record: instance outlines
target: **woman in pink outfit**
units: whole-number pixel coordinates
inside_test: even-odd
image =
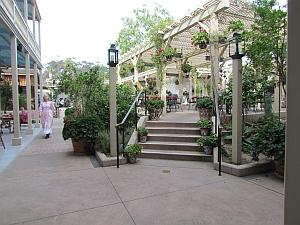
[[[45,139],[48,139],[51,133],[52,133],[53,117],[53,113],[55,109],[54,103],[53,102],[49,100],[49,96],[46,93],[43,97],[43,99],[44,101],[40,103],[40,114],[42,126],[44,129]]]

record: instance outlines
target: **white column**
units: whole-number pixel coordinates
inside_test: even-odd
[[[299,106],[299,96],[300,78],[299,76],[300,66],[298,57],[300,49],[299,41],[300,31],[299,16],[300,0],[289,0],[288,3],[288,56],[287,67],[288,65],[287,84],[287,119],[286,142],[286,150],[285,171],[284,180],[285,178],[284,211],[284,224],[289,225],[300,224],[299,210],[300,208],[300,197],[299,193],[300,187],[299,165],[300,153],[299,149],[300,143],[299,132],[300,134],[300,122],[299,117],[300,113]]]
[[[43,87],[42,74],[42,69],[39,70],[39,74],[38,77],[39,75],[40,87],[40,100],[42,103],[43,99],[43,95],[44,95],[43,91]]]
[[[110,98],[110,102],[109,107],[110,105],[110,152],[111,156],[117,156],[117,142],[116,127],[115,127],[117,123],[116,104],[116,67],[109,67],[109,82]]]
[[[163,79],[159,85],[163,85],[161,87],[161,91],[160,96],[161,94],[161,100],[163,100],[165,105],[164,106],[162,114],[164,117],[166,114],[166,105],[167,107],[166,103],[167,105],[166,100],[166,69],[164,69]]]
[[[33,21],[32,19],[33,25],[33,36],[35,40],[36,38],[36,30],[35,25],[36,25],[35,10],[36,9],[35,5],[32,5],[32,13]]]
[[[232,108],[232,160],[234,164],[241,164],[241,159],[242,137],[242,59],[233,59],[233,78],[232,103],[233,101]]]
[[[219,73],[219,55],[218,42],[218,38],[214,38],[214,40],[211,36],[210,44],[211,58],[211,82],[210,82],[212,86],[209,94],[211,95],[215,90],[215,96],[216,94],[215,99],[218,100],[217,89],[218,91]],[[213,13],[210,18],[210,31],[211,35],[213,36],[217,34],[218,32],[218,19],[217,14]]]
[[[277,85],[274,92],[274,99],[273,108],[274,112],[276,112],[280,110],[281,108],[281,91],[283,90],[279,90],[279,88],[278,83]],[[280,97],[279,95],[280,93]]]
[[[37,68],[37,64],[38,63],[34,62],[34,94],[35,98],[34,96],[35,102],[35,128],[40,128],[39,118],[39,114],[38,111],[39,113],[38,100],[38,85]],[[41,100],[41,95],[40,98]]]
[[[30,62],[29,53],[27,52],[25,52],[25,60],[26,78],[26,89],[27,107],[27,115],[28,123],[27,121],[28,127],[26,131],[26,134],[33,134],[32,124],[31,109],[31,89],[30,72]]]
[[[14,127],[14,137],[12,140],[12,145],[14,146],[21,145],[22,143],[22,137],[20,137],[20,126],[19,107],[18,87],[18,79],[17,60],[17,47],[16,38],[15,34],[10,36],[11,54],[11,61],[12,79],[12,83],[13,99],[14,99],[13,103]]]
[[[27,0],[24,0],[24,16],[26,24],[28,23],[28,5]]]
[[[41,22],[39,19],[38,23],[39,35],[39,46],[41,50],[41,24],[40,26]]]

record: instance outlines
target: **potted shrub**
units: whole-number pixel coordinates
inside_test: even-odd
[[[201,97],[196,100],[196,106],[198,109],[199,115],[201,120],[202,119],[210,119],[212,115],[212,111],[213,105],[214,102],[212,98],[208,97]]]
[[[129,162],[129,163],[133,164],[136,163],[136,159],[138,154],[142,152],[140,151],[144,148],[138,143],[133,143],[135,144],[128,144],[124,150],[124,157],[127,157]]]
[[[213,152],[213,148],[217,146],[218,140],[218,138],[215,133],[212,132],[211,134],[207,136],[203,136],[198,139],[197,140],[197,144],[202,147],[203,145],[204,150],[207,155],[211,155]]]
[[[192,67],[190,64],[186,63],[182,65],[181,70],[185,73],[189,73],[191,71]]]
[[[149,133],[148,129],[147,129],[144,127],[138,127],[137,130],[138,135],[139,139],[140,142],[145,143],[147,139],[148,131]]]
[[[62,136],[65,141],[71,137],[75,155],[88,155],[93,153],[93,144],[98,136],[99,131],[104,130],[104,124],[97,116],[91,115],[84,116],[80,115],[75,118],[70,114],[64,118],[64,124],[62,132]]]
[[[160,116],[162,112],[162,110],[164,106],[164,102],[163,100],[155,99],[150,99],[146,101],[146,109],[150,114],[150,120],[153,119],[159,119]]]
[[[198,119],[197,126],[199,127],[201,135],[204,136],[208,136],[213,127],[213,122],[209,119],[200,119],[199,121]]]
[[[272,116],[265,117],[260,121],[262,124],[254,135],[250,138],[251,144],[250,148],[253,159],[257,161],[260,153],[262,153],[271,158],[275,164],[276,168],[276,175],[281,178],[283,178],[284,172],[283,170],[285,161],[285,136],[286,124],[280,121],[278,117],[272,115]]]
[[[205,49],[206,48],[209,41],[209,36],[205,29],[200,28],[199,32],[198,32],[194,34],[193,35],[192,40],[192,44],[196,46],[197,46],[198,44],[201,49]]]

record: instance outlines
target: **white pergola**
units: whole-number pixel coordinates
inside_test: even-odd
[[[231,20],[235,21],[239,20],[243,21],[247,28],[250,29],[250,25],[253,23],[254,15],[250,4],[245,0],[210,0],[201,7],[197,8],[188,15],[186,15],[181,19],[172,24],[161,31],[164,36],[163,38],[167,46],[171,46],[180,50],[182,50],[183,56],[182,58],[177,58],[173,57],[172,61],[167,61],[166,72],[179,74],[179,79],[183,79],[180,70],[181,64],[187,62],[193,66],[193,71],[207,65],[211,65],[211,73],[214,78],[218,78],[220,68],[227,60],[231,60],[228,51],[228,42],[224,44],[220,44],[216,41],[210,41],[210,43],[206,49],[200,49],[191,43],[191,39],[194,33],[198,32],[200,27],[202,27],[208,31],[211,35],[222,33],[227,30],[227,26]],[[153,54],[155,50],[150,40],[144,42],[133,48],[120,57],[119,64],[119,69],[125,63],[131,62],[134,66],[138,58],[146,62],[151,63],[151,54]],[[150,76],[152,74],[156,74],[156,70],[154,69],[140,73],[135,68],[134,76],[123,78],[119,77],[118,82],[122,83],[126,81],[133,80],[138,81],[140,77]],[[206,61],[205,56],[210,55],[211,61]],[[220,57],[224,58],[223,62],[220,66]],[[216,84],[219,79],[214,79]],[[228,37],[232,37],[231,33]],[[182,89],[180,93],[182,96]]]

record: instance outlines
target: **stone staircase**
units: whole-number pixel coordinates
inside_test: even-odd
[[[146,143],[140,143],[143,147],[142,153],[138,156],[141,158],[164,159],[174,160],[197,161],[204,161],[213,162],[213,156],[204,154],[203,148],[199,147],[196,142],[200,135],[200,131],[195,122],[177,122],[155,121],[146,121],[146,127],[149,131]]]

